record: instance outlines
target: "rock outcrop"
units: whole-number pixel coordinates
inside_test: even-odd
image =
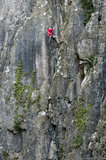
[[[50,0],[11,0],[0,0],[0,160],[84,160],[106,160],[106,118],[105,114],[106,110],[106,30],[106,0],[89,0],[89,2],[85,0]],[[58,45],[54,39],[49,40],[47,33],[47,29],[52,26],[55,26],[54,35],[60,40]]]

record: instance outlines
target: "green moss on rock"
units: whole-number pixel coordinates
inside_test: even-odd
[[[11,92],[7,98],[8,101],[10,102],[12,95],[14,99],[13,109],[14,107],[14,113],[15,115],[13,119],[14,119],[14,128],[17,133],[20,133],[18,132],[22,131],[21,124],[24,120],[25,117],[22,115],[18,114],[18,111],[20,108],[21,107],[22,112],[26,113],[28,109],[32,104],[37,103],[37,107],[40,108],[40,101],[39,103],[41,96],[40,92],[36,99],[37,100],[33,101],[31,99],[32,93],[34,90],[33,86],[34,80],[35,72],[34,72],[31,74],[30,75],[32,76],[31,80],[31,84],[28,84],[24,85],[23,80],[25,74],[26,76],[26,73],[24,74],[21,61],[20,60],[18,66],[15,71],[16,80],[12,88]]]
[[[68,0],[68,5],[71,5],[72,3],[72,1],[70,0]]]
[[[92,68],[93,68],[94,63],[95,55],[90,55],[87,57],[89,61],[89,63],[87,67],[87,72],[89,73],[91,69]]]
[[[77,133],[73,142],[73,148],[76,149],[80,147],[82,145],[83,141],[83,140],[80,134],[78,133]]]
[[[78,97],[80,98],[75,102],[74,107],[75,105],[74,112],[74,118],[76,129],[76,133],[75,138],[73,142],[73,148],[77,149],[78,148],[82,145],[83,141],[82,137],[81,135],[85,132],[86,128],[86,125],[88,113],[91,105],[90,104],[89,102],[88,104],[85,108],[84,103],[84,99],[83,101],[82,97]]]
[[[90,104],[89,103],[87,107],[84,107],[84,102],[80,97],[77,102],[75,104],[74,113],[75,123],[77,130],[80,130],[81,132],[85,131],[86,127],[87,116],[90,108]]]
[[[33,86],[35,83],[35,77],[36,71],[33,71],[31,74],[31,82]]]
[[[9,154],[7,151],[3,151],[3,155],[4,159],[2,160],[7,160],[9,155]]]
[[[19,114],[16,114],[14,118],[14,126],[16,133],[18,133],[22,131],[22,129],[21,125],[24,120],[24,116]]]
[[[91,16],[91,15],[94,11],[93,4],[92,0],[80,0],[80,3],[84,13],[84,22],[83,22],[85,26],[87,24]]]
[[[22,73],[22,65],[20,60],[18,66],[19,67],[17,67],[15,72],[16,74],[16,81],[13,87],[13,93],[14,97],[16,100],[16,104],[17,104],[23,107],[27,106],[28,108],[31,104],[31,96],[34,89],[33,89],[31,85],[24,85],[22,81],[22,76],[23,78],[24,73]]]

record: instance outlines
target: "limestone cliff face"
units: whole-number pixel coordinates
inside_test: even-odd
[[[0,0],[0,160],[14,160],[16,159],[23,160],[101,160],[106,159],[105,149],[106,139],[106,119],[105,115],[106,109],[106,27],[106,0],[93,0],[88,1],[80,0],[26,0],[4,0],[6,1]],[[58,44],[52,39],[49,41],[47,34],[47,29],[51,26],[55,26],[54,34],[59,40],[60,44]]]

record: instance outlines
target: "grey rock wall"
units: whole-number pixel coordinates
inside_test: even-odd
[[[66,0],[62,1],[58,0],[53,1],[43,0],[23,0],[13,1],[6,0],[4,1],[0,0],[0,160],[16,160],[14,159],[24,160],[101,160],[106,158],[105,151],[105,107],[106,85],[106,4],[106,0],[93,0],[94,12],[85,27],[83,24],[84,16],[83,10],[78,0]],[[47,29],[52,26],[55,26],[54,34],[62,43],[58,45],[52,38],[50,41],[47,35]],[[97,21],[100,14],[101,16],[101,21]]]

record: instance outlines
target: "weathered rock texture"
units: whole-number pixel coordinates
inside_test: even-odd
[[[8,0],[0,0],[0,160],[84,160],[106,160],[106,100],[106,0],[95,0],[91,1],[94,11],[86,23],[86,25],[83,24],[85,17],[85,12],[80,0]],[[49,41],[47,34],[47,29],[51,26],[55,26],[54,35],[58,37],[60,44],[58,44],[52,39]]]

